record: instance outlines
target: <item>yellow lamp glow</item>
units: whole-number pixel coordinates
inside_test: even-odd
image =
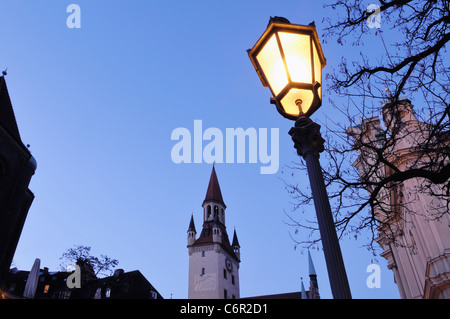
[[[267,29],[252,49],[248,50],[249,56],[264,86],[269,87],[273,96],[270,101],[276,105],[279,112],[287,118],[294,120],[302,113],[309,116],[321,106],[322,92],[321,88],[322,80],[322,69],[326,63],[315,26],[311,25],[306,26],[290,24],[287,19],[275,17],[270,20]]]

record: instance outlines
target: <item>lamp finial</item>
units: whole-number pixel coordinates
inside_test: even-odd
[[[269,25],[274,22],[281,23],[291,24],[289,20],[283,17],[275,16],[274,17],[270,17],[268,25]]]

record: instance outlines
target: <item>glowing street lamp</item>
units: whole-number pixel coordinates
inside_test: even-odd
[[[271,18],[269,25],[264,33],[252,49],[247,52],[264,86],[269,87],[273,96],[270,101],[276,105],[278,111],[286,118],[296,120],[301,113],[309,117],[321,106],[322,92],[321,88],[322,78],[322,69],[326,64],[316,29],[314,25],[300,25],[290,24],[288,20],[283,18]]]
[[[247,51],[254,67],[264,86],[269,87],[272,93],[271,103],[275,104],[278,112],[288,119],[295,120],[295,126],[289,131],[298,154],[305,159],[317,216],[322,243],[333,297],[337,299],[350,299],[351,295],[337,235],[319,160],[319,155],[324,149],[324,141],[320,133],[320,126],[309,118],[321,105],[322,95],[322,69],[326,63],[314,23],[307,26],[291,24],[287,19],[279,17],[270,18],[268,27],[253,48]]]

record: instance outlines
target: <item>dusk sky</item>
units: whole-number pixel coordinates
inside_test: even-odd
[[[297,248],[291,236],[299,239],[307,234],[295,233],[286,213],[292,209],[291,198],[285,188],[284,179],[308,187],[307,175],[295,174],[286,166],[299,161],[288,132],[293,122],[283,118],[269,102],[270,91],[263,87],[245,51],[252,47],[265,30],[270,16],[282,16],[297,24],[316,23],[320,38],[323,33],[323,18],[337,13],[330,9],[323,9],[321,1],[166,1],[37,0],[5,1],[0,4],[0,70],[8,69],[6,81],[23,143],[27,144],[38,165],[29,187],[35,195],[11,266],[24,270],[31,268],[36,257],[41,259],[41,266],[57,272],[63,252],[75,245],[91,246],[93,255],[105,254],[119,260],[119,267],[126,271],[139,270],[164,298],[188,298],[188,269],[187,230],[192,212],[198,232],[202,224],[202,206],[212,168],[211,163],[175,163],[171,155],[177,141],[170,139],[174,130],[185,127],[192,135],[192,154],[194,154],[194,120],[201,120],[203,133],[207,128],[216,128],[225,134],[227,128],[262,128],[279,130],[279,168],[275,174],[261,174],[262,161],[258,155],[257,163],[235,163],[225,161],[215,166],[225,204],[227,229],[230,237],[235,227],[241,246],[240,297],[300,291],[302,276],[305,286],[309,287],[307,249]],[[353,298],[400,298],[391,271],[387,269],[385,260],[362,247],[368,239],[342,238],[341,247]],[[374,40],[359,48],[328,41],[322,45],[327,62],[323,75],[337,67],[341,57],[358,58],[359,51],[378,53],[382,45],[374,30],[367,28]],[[322,249],[313,249],[311,253],[317,274],[321,298],[332,298]],[[330,98],[324,81],[323,106],[311,117],[324,127],[330,118],[338,122],[340,115],[327,102]],[[81,7],[81,28],[68,28],[66,8],[73,2]],[[381,288],[367,288],[367,267],[372,264],[381,266]],[[389,41],[389,25],[382,20],[381,29]],[[346,104],[346,98],[336,98],[335,102]],[[314,206],[304,208],[313,212]]]

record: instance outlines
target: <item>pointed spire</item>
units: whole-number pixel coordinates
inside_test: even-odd
[[[320,299],[319,289],[318,287],[317,276],[313,262],[309,251],[308,250],[308,254],[309,272],[310,282],[309,295],[310,299]]]
[[[310,277],[312,275],[316,276],[317,275],[315,269],[311,256],[309,250],[308,251],[308,257],[309,269],[309,273]]]
[[[234,231],[232,243],[232,247],[240,247],[240,245],[237,237],[236,230],[235,228]]]
[[[226,207],[225,202],[224,204],[219,184],[215,170],[215,166],[213,164],[213,166],[209,183],[207,191],[204,202],[213,201],[218,202],[222,204]]]
[[[187,232],[192,231],[196,233],[195,225],[194,222],[193,215],[192,213],[189,226],[188,230],[189,231]]]
[[[306,291],[303,283],[303,278],[301,278],[301,299],[307,299]]]

